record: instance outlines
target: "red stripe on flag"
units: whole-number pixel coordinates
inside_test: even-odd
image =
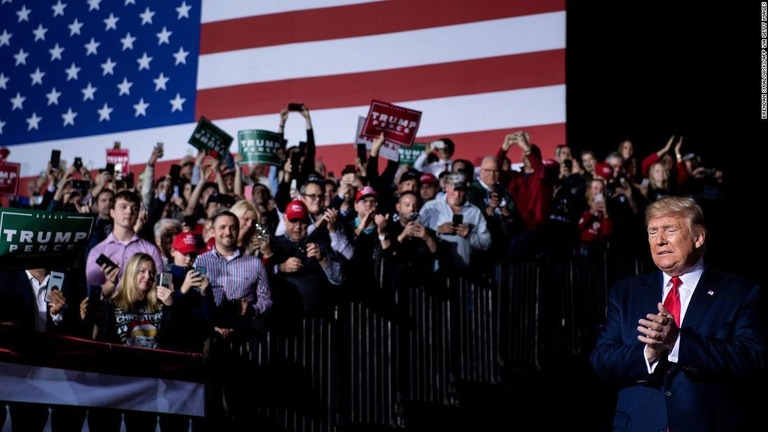
[[[477,131],[479,132],[457,133],[438,136],[418,136],[416,142],[426,142],[446,136],[450,137],[456,144],[456,150],[453,159],[468,159],[478,167],[483,157],[495,155],[507,134],[519,130],[524,130],[530,134],[532,143],[540,147],[544,158],[554,158],[554,150],[556,145],[565,143],[562,140],[565,135],[566,126],[564,122],[557,124],[523,127],[510,129]],[[352,143],[342,144],[318,147],[316,159],[323,161],[328,172],[332,171],[338,176],[346,164],[355,164],[356,150]],[[522,152],[517,148],[510,148],[508,156],[513,164],[522,162]],[[384,169],[387,161],[380,157],[380,171]]]
[[[313,110],[364,105],[368,105],[373,98],[388,101],[416,100],[564,84],[565,70],[565,50],[553,50],[517,55],[370,72],[287,80],[203,90],[197,93],[196,118],[203,115],[212,120],[279,112],[289,100],[301,101]]]
[[[354,37],[396,32],[504,18],[565,10],[565,0],[512,1],[508,0],[485,0],[481,2],[469,2],[462,0],[393,0],[321,9],[312,9],[213,22],[202,25],[200,55],[234,50],[303,42]]]

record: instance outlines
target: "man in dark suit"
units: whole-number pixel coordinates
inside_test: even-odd
[[[706,233],[702,209],[693,199],[685,197],[667,197],[651,204],[646,211],[646,225],[652,260],[661,271],[627,278],[614,285],[609,294],[607,318],[591,356],[591,363],[598,376],[616,385],[619,389],[612,431],[691,431],[702,432],[751,430],[745,418],[753,392],[744,393],[743,386],[763,374],[766,361],[765,325],[760,285],[740,277],[718,271],[706,265],[703,259]],[[678,294],[677,304],[669,303]]]
[[[23,270],[8,270],[0,271],[0,331],[12,338],[22,341],[27,337],[32,344],[34,340],[34,332],[65,334],[76,336],[87,336],[87,331],[79,315],[79,303],[85,297],[84,282],[80,271],[64,272],[63,284],[52,278],[50,269],[38,268]],[[47,404],[20,402],[8,402],[13,431],[42,431],[48,419],[49,413]],[[85,408],[65,406],[54,406],[51,417],[51,426],[53,431],[78,431],[82,429],[85,416]],[[0,430],[5,420],[5,403],[0,400]]]

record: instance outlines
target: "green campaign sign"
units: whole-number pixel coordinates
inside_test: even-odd
[[[275,132],[263,130],[242,130],[238,132],[238,153],[243,157],[239,164],[240,165],[271,164],[280,166],[282,161],[278,154],[279,150],[285,147],[285,141],[282,135]]]
[[[410,148],[402,146],[399,147],[399,163],[402,165],[406,165],[413,166],[415,162],[420,155],[426,151],[427,145],[426,143],[415,143]]]
[[[11,208],[1,208],[0,213],[0,268],[13,268],[24,269],[44,267],[48,268],[65,267],[75,264],[82,256],[95,224],[96,214],[87,213],[53,212]]]
[[[214,124],[202,115],[193,133],[188,142],[200,150],[205,151],[213,151],[220,155],[224,155],[228,154],[229,148],[233,140],[232,136]]]

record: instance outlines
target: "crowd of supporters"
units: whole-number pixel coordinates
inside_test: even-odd
[[[306,120],[306,142],[282,151],[282,165],[238,166],[239,156],[220,158],[203,152],[183,159],[167,176],[156,176],[154,163],[163,158],[163,146],[155,146],[141,176],[119,179],[106,169],[94,176],[83,166],[51,171],[31,187],[29,197],[12,199],[12,206],[52,211],[87,212],[98,216],[90,242],[78,265],[64,269],[7,270],[0,277],[0,320],[36,331],[59,332],[121,344],[220,355],[230,341],[267,331],[290,332],[301,317],[330,315],[340,299],[363,300],[384,313],[394,313],[390,294],[403,287],[429,286],[447,275],[483,279],[492,278],[494,265],[511,260],[528,260],[547,253],[586,256],[608,243],[643,252],[643,215],[646,205],[666,195],[689,195],[710,203],[723,199],[723,172],[706,167],[694,152],[683,152],[683,137],[671,137],[663,147],[647,155],[636,155],[632,141],[624,141],[602,158],[587,149],[576,155],[569,146],[559,145],[551,158],[542,154],[533,137],[522,131],[508,133],[497,152],[474,161],[453,158],[458,143],[447,137],[433,141],[412,166],[378,158],[385,137],[374,138],[368,157],[334,176],[316,159],[315,140],[308,108],[299,112]],[[34,291],[45,286],[52,270],[65,272],[65,284],[31,324],[12,307],[24,272]],[[88,416],[90,430],[117,430],[120,426],[114,411]],[[151,420],[126,415],[125,422],[153,429]],[[186,421],[169,416],[160,420],[166,431]],[[283,131],[288,112],[281,112],[279,132]],[[83,179],[92,181],[89,188],[81,189]],[[170,273],[170,280],[157,278],[161,273]],[[18,403],[18,413],[28,412]]]

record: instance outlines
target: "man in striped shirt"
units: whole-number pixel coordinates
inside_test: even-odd
[[[222,211],[213,217],[215,244],[214,249],[197,257],[194,264],[195,268],[206,267],[217,310],[214,317],[215,330],[226,338],[236,328],[243,325],[248,326],[249,322],[265,313],[272,305],[271,293],[266,269],[259,258],[243,253],[237,246],[239,223],[238,217],[228,211]]]

